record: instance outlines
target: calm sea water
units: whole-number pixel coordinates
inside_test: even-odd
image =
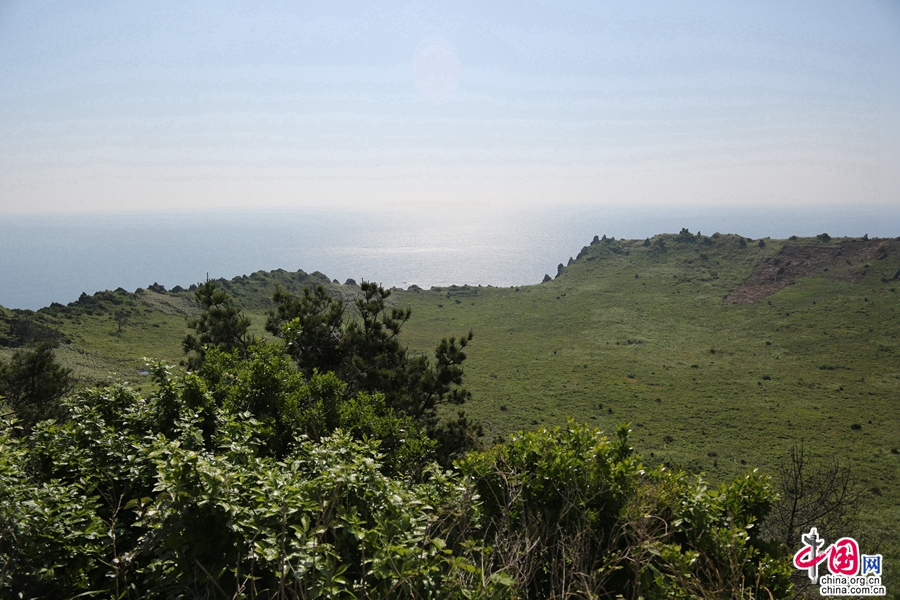
[[[750,238],[817,234],[894,237],[900,235],[900,207],[755,208],[663,207],[619,208],[582,206],[526,209],[353,211],[321,209],[140,214],[24,216],[0,216],[0,306],[37,309],[53,302],[70,303],[82,293],[122,287],[131,290],[157,282],[167,287],[186,286],[206,278],[232,277],[260,270],[320,271],[342,282],[348,278],[372,280],[387,286],[470,284],[505,286],[539,283],[545,273],[555,275],[557,263],[565,263],[596,235],[643,239],[658,233],[679,231],[683,227],[705,233],[739,233]]]

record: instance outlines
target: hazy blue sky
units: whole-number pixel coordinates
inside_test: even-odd
[[[466,206],[685,204],[900,204],[900,1],[531,2],[513,3],[455,2],[357,3],[218,0],[137,2],[0,0],[0,213],[112,211],[226,207],[358,206],[379,207],[433,202]]]

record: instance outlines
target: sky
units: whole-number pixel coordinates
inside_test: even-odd
[[[0,0],[0,214],[71,213],[319,207],[390,209],[555,206],[757,206],[900,206],[900,4],[897,0],[708,2],[295,2],[268,0],[188,0],[144,2]]]

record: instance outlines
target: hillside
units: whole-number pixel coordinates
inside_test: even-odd
[[[540,424],[564,424],[567,416],[613,431],[616,423],[630,422],[636,449],[649,459],[683,465],[716,481],[743,471],[750,465],[771,471],[790,446],[803,440],[815,456],[848,461],[869,491],[866,519],[895,529],[900,520],[900,421],[896,411],[900,390],[900,280],[900,241],[805,238],[750,240],[737,235],[701,235],[685,231],[644,240],[596,239],[547,283],[513,288],[454,286],[444,288],[396,290],[392,300],[414,311],[403,332],[413,351],[428,352],[440,337],[475,331],[466,365],[467,385],[474,397],[466,410],[484,423],[487,440]],[[167,291],[155,285],[146,290],[101,292],[65,306],[54,305],[32,314],[3,310],[0,338],[12,340],[10,325],[27,321],[40,332],[54,332],[62,341],[58,355],[86,382],[105,378],[110,371],[141,386],[144,355],[178,363],[186,317],[195,311],[190,290]],[[259,335],[275,284],[297,293],[306,285],[321,283],[332,293],[352,299],[359,288],[330,281],[325,275],[274,271],[237,277],[220,283],[249,314]],[[13,350],[0,348],[0,358]]]
[[[752,464],[770,471],[791,446],[803,440],[816,456],[850,461],[889,523],[899,523],[900,421],[895,410],[900,396],[899,293],[900,242],[807,239],[751,241],[735,236],[666,236],[644,241],[600,241],[589,246],[552,282],[509,290],[463,287],[400,294],[418,316],[406,327],[412,346],[421,347],[439,331],[475,330],[467,373],[475,399],[470,409],[495,434],[539,424],[559,424],[568,415],[610,430],[619,422],[631,422],[637,447],[645,455],[700,471],[715,479],[733,474]],[[812,253],[833,251],[833,259],[785,274],[788,284],[768,295],[753,282],[762,266],[796,253],[801,245]],[[734,302],[734,290],[756,287],[754,304]]]

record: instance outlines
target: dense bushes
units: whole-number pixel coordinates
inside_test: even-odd
[[[485,452],[469,454],[459,465],[482,501],[484,542],[491,547],[490,566],[514,579],[513,588],[529,598],[600,597],[655,598],[688,597],[783,597],[789,590],[787,561],[773,561],[758,536],[758,524],[768,511],[773,494],[767,479],[755,473],[711,491],[697,478],[662,468],[646,471],[628,445],[628,428],[620,427],[615,440],[608,440],[599,431],[569,422],[568,428],[521,433]]]
[[[62,423],[43,421],[27,439],[6,426],[0,436],[0,594],[65,598],[87,592],[120,597],[469,597],[726,597],[785,596],[787,561],[774,562],[755,532],[774,495],[765,479],[755,474],[713,490],[695,478],[663,469],[646,471],[631,450],[623,427],[612,441],[587,426],[522,433],[491,449],[466,455],[453,472],[425,465],[430,440],[397,420],[388,424],[367,416],[379,397],[366,394],[344,401],[340,382],[331,375],[299,376],[277,346],[251,346],[246,357],[210,350],[204,375],[170,375],[162,365],[154,368],[159,391],[145,398],[122,384],[86,391],[63,401],[71,418]]]
[[[612,440],[587,425],[520,433],[489,449],[464,451],[477,427],[460,411],[456,419],[437,420],[436,405],[462,401],[462,350],[469,338],[444,340],[435,351],[435,362],[409,356],[395,338],[409,311],[386,310],[384,289],[364,283],[360,322],[343,322],[341,305],[314,291],[298,301],[284,294],[270,325],[283,338],[275,343],[250,339],[241,313],[210,285],[200,288],[209,310],[192,323],[199,337],[186,344],[194,370],[175,375],[162,363],[151,366],[156,391],[144,397],[122,383],[84,391],[59,401],[56,420],[0,425],[0,597],[57,598],[96,596],[124,598],[652,598],[785,598],[789,592],[787,559],[776,560],[757,532],[775,496],[766,479],[754,473],[712,490],[695,477],[661,467],[647,471],[629,446],[627,427],[621,426]],[[324,355],[315,350],[318,343],[334,343]]]
[[[21,592],[27,597],[68,597],[85,592],[128,597],[343,597],[367,594],[376,597],[428,597],[452,589],[455,566],[437,533],[447,516],[466,512],[447,505],[466,496],[464,484],[435,470],[421,484],[383,474],[376,440],[357,442],[341,432],[316,442],[300,437],[283,461],[267,455],[257,419],[216,408],[217,427],[212,450],[206,448],[203,418],[187,405],[176,420],[176,436],[142,431],[154,419],[159,397],[145,402],[123,386],[86,393],[70,404],[75,417],[64,425],[43,424],[28,453],[25,441],[6,432],[0,438],[0,489],[4,498],[0,542],[3,596]],[[100,400],[131,400],[120,418],[92,407]]]

